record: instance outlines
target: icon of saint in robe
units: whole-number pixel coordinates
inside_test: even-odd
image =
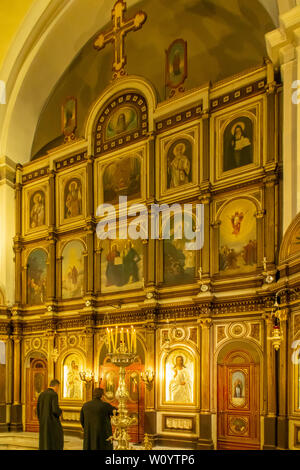
[[[35,228],[42,226],[45,224],[45,212],[44,199],[42,193],[38,192],[33,195],[32,200],[32,205],[30,213],[30,226],[32,229]]]
[[[184,364],[184,360],[183,356],[176,356],[176,363],[173,369],[173,377],[170,383],[170,393],[171,401],[175,403],[192,403],[192,385],[190,376],[188,371]]]
[[[253,134],[253,125],[250,119],[244,118],[245,120],[234,124],[233,126],[225,131],[224,152],[224,171],[235,169],[249,164],[253,162],[253,151],[251,137],[249,133]]]
[[[81,187],[80,183],[75,180],[73,180],[69,185],[65,203],[66,207],[66,218],[71,218],[76,217],[82,214],[82,200]]]
[[[190,160],[186,154],[186,146],[184,143],[180,143],[175,146],[173,152],[174,156],[173,160],[169,163],[170,183],[170,188],[175,188],[189,183],[191,174],[191,165]]]

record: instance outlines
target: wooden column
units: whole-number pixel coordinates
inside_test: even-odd
[[[201,260],[200,264],[202,268],[203,272],[203,277],[210,277],[210,194],[206,194],[199,197],[200,203],[204,205],[204,246],[201,252]]]
[[[210,262],[211,262],[211,274],[213,275],[219,272],[219,236],[221,221],[217,221],[213,224],[211,224],[212,229],[211,238],[211,246],[212,258]]]
[[[277,420],[276,416],[277,412],[276,399],[276,379],[275,356],[275,351],[271,341],[266,338],[272,338],[273,320],[270,314],[265,314],[266,330],[265,346],[266,356],[266,373],[264,375],[267,385],[267,415],[264,420],[264,450],[274,450],[276,447],[276,426]]]
[[[93,157],[89,155],[87,162],[87,217],[89,218],[94,216],[94,194],[93,189],[94,185],[93,176]]]
[[[53,230],[56,224],[55,217],[56,214],[55,211],[55,172],[54,170],[50,170],[49,173],[49,226],[51,230]]]
[[[55,300],[56,294],[56,284],[55,286],[56,280],[56,238],[53,232],[49,237],[49,244],[48,248],[49,252],[48,264],[47,262],[48,270],[47,274],[48,282],[48,302],[52,302]]]
[[[145,388],[145,432],[155,438],[157,431],[157,415],[155,409],[155,401],[157,382],[159,379],[158,373],[155,374],[153,385],[150,391]],[[146,333],[145,333],[147,353],[146,352],[145,370],[149,369],[155,372],[156,348],[156,327],[155,323],[151,323],[146,326]]]
[[[94,231],[91,223],[88,227],[87,230],[87,234],[86,238],[87,242],[87,286],[86,294],[88,295],[92,295],[93,294],[94,286]]]
[[[280,450],[285,450],[289,449],[289,437],[288,414],[288,393],[289,389],[288,382],[288,333],[288,309],[283,309],[280,314],[280,325],[283,337],[279,352],[277,353],[279,357],[278,384],[278,402],[279,406],[277,422],[277,448]]]
[[[103,250],[103,249],[100,248],[95,251],[94,276],[94,291],[96,295],[99,295],[101,291],[101,254]]]
[[[275,197],[275,186],[277,183],[277,175],[269,175],[265,180],[265,207],[266,211],[265,222],[265,231],[264,250],[265,256],[267,259],[268,267],[271,263],[271,267],[275,268],[275,242],[275,230],[277,229],[276,225],[275,210],[275,203],[274,205]]]
[[[14,377],[13,368],[13,342],[11,338],[12,337],[9,337],[6,342],[6,404],[7,408],[6,413],[6,422],[9,424],[11,421],[11,408],[13,401],[13,375]]]
[[[201,330],[201,368],[200,375],[201,379],[200,388],[201,394],[200,396],[201,410],[199,418],[200,420],[200,434],[198,442],[198,449],[209,450],[214,448],[212,438],[212,424],[210,408],[211,384],[211,376],[210,372],[211,364],[211,356],[210,352],[211,338],[211,330],[212,322],[211,318],[205,318],[200,320]]]
[[[8,372],[8,341],[9,341],[7,337],[0,337],[0,342],[5,345],[5,364],[4,362],[5,369],[5,373],[4,382],[1,383],[2,391],[1,389],[1,394],[3,398],[0,402],[0,432],[5,432],[9,431],[9,424],[8,426],[9,421],[7,420],[8,416],[7,410],[8,404],[8,395],[7,391],[8,387],[8,379],[9,381]]]
[[[13,404],[11,410],[11,431],[15,431],[19,432],[23,430],[22,421],[22,416],[21,393],[21,341],[22,339],[20,335],[13,335],[14,349],[14,358],[13,362],[14,366],[13,371],[14,382],[13,391]]]
[[[16,213],[16,235],[14,239],[15,265],[15,303],[18,307],[22,301],[22,250],[21,242],[22,228],[22,167],[19,163],[17,166],[16,173],[15,207]]]
[[[257,264],[258,268],[262,268],[263,266],[263,259],[265,255],[264,250],[264,223],[265,211],[261,210],[263,211],[259,211],[256,213],[257,225]]]

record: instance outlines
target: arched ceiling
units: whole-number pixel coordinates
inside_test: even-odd
[[[20,162],[26,162],[35,151],[49,140],[55,138],[57,133],[57,122],[50,130],[49,135],[45,135],[43,127],[43,115],[60,94],[65,92],[63,83],[69,72],[76,72],[76,66],[87,64],[95,50],[84,57],[81,52],[85,45],[87,53],[90,39],[109,24],[113,0],[36,0],[24,21],[0,72],[0,79],[6,80],[8,92],[8,105],[0,107],[1,145],[0,153]],[[133,12],[140,6],[148,12],[148,20],[143,30],[128,36],[128,72],[133,73],[141,73],[137,66],[143,62],[150,73],[152,68],[150,58],[157,55],[158,45],[156,35],[163,33],[165,41],[160,50],[160,66],[163,71],[164,49],[172,40],[178,37],[178,17],[174,12],[187,19],[180,35],[186,37],[195,60],[197,56],[193,43],[199,44],[199,37],[202,33],[202,44],[198,51],[198,73],[191,62],[190,68],[192,80],[201,72],[197,86],[208,78],[214,81],[229,73],[242,70],[260,62],[264,52],[264,34],[275,27],[276,11],[273,0],[229,0],[225,2],[218,0],[173,0],[171,7],[169,0],[127,0],[128,8],[133,7]],[[111,64],[111,45],[106,50],[99,53],[92,64],[96,73],[90,86],[92,90],[86,101],[92,100],[92,94],[101,92],[101,87],[109,78],[107,65],[100,71],[97,67],[97,61],[106,61]],[[88,90],[82,77],[78,77],[79,91],[84,97]],[[158,75],[154,83],[161,95],[163,83]],[[137,62],[134,58],[134,54],[139,54],[148,60]],[[213,71],[211,77],[205,76],[206,69]],[[199,26],[195,30],[196,18]],[[191,30],[188,17],[193,25]],[[154,27],[155,34],[149,27]],[[191,81],[187,86],[194,86]],[[225,45],[223,38],[228,39]],[[152,40],[154,47],[150,48]]]
[[[29,7],[33,4],[34,0],[1,0],[0,5],[0,68],[1,66],[15,35],[20,27],[23,20],[28,11]]]

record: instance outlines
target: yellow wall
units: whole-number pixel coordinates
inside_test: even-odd
[[[0,0],[0,68],[3,63],[3,61],[12,41],[26,14],[29,8],[35,0]]]

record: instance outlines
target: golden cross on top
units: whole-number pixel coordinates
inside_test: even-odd
[[[126,64],[126,59],[124,43],[125,38],[128,33],[140,29],[147,19],[147,14],[142,11],[138,12],[133,18],[126,20],[124,15],[127,9],[126,2],[123,0],[118,0],[115,4],[112,13],[113,28],[105,33],[101,33],[95,41],[94,46],[97,50],[101,50],[110,42],[114,43],[114,55],[113,72],[114,70],[113,79],[118,78],[126,74],[124,68]]]

